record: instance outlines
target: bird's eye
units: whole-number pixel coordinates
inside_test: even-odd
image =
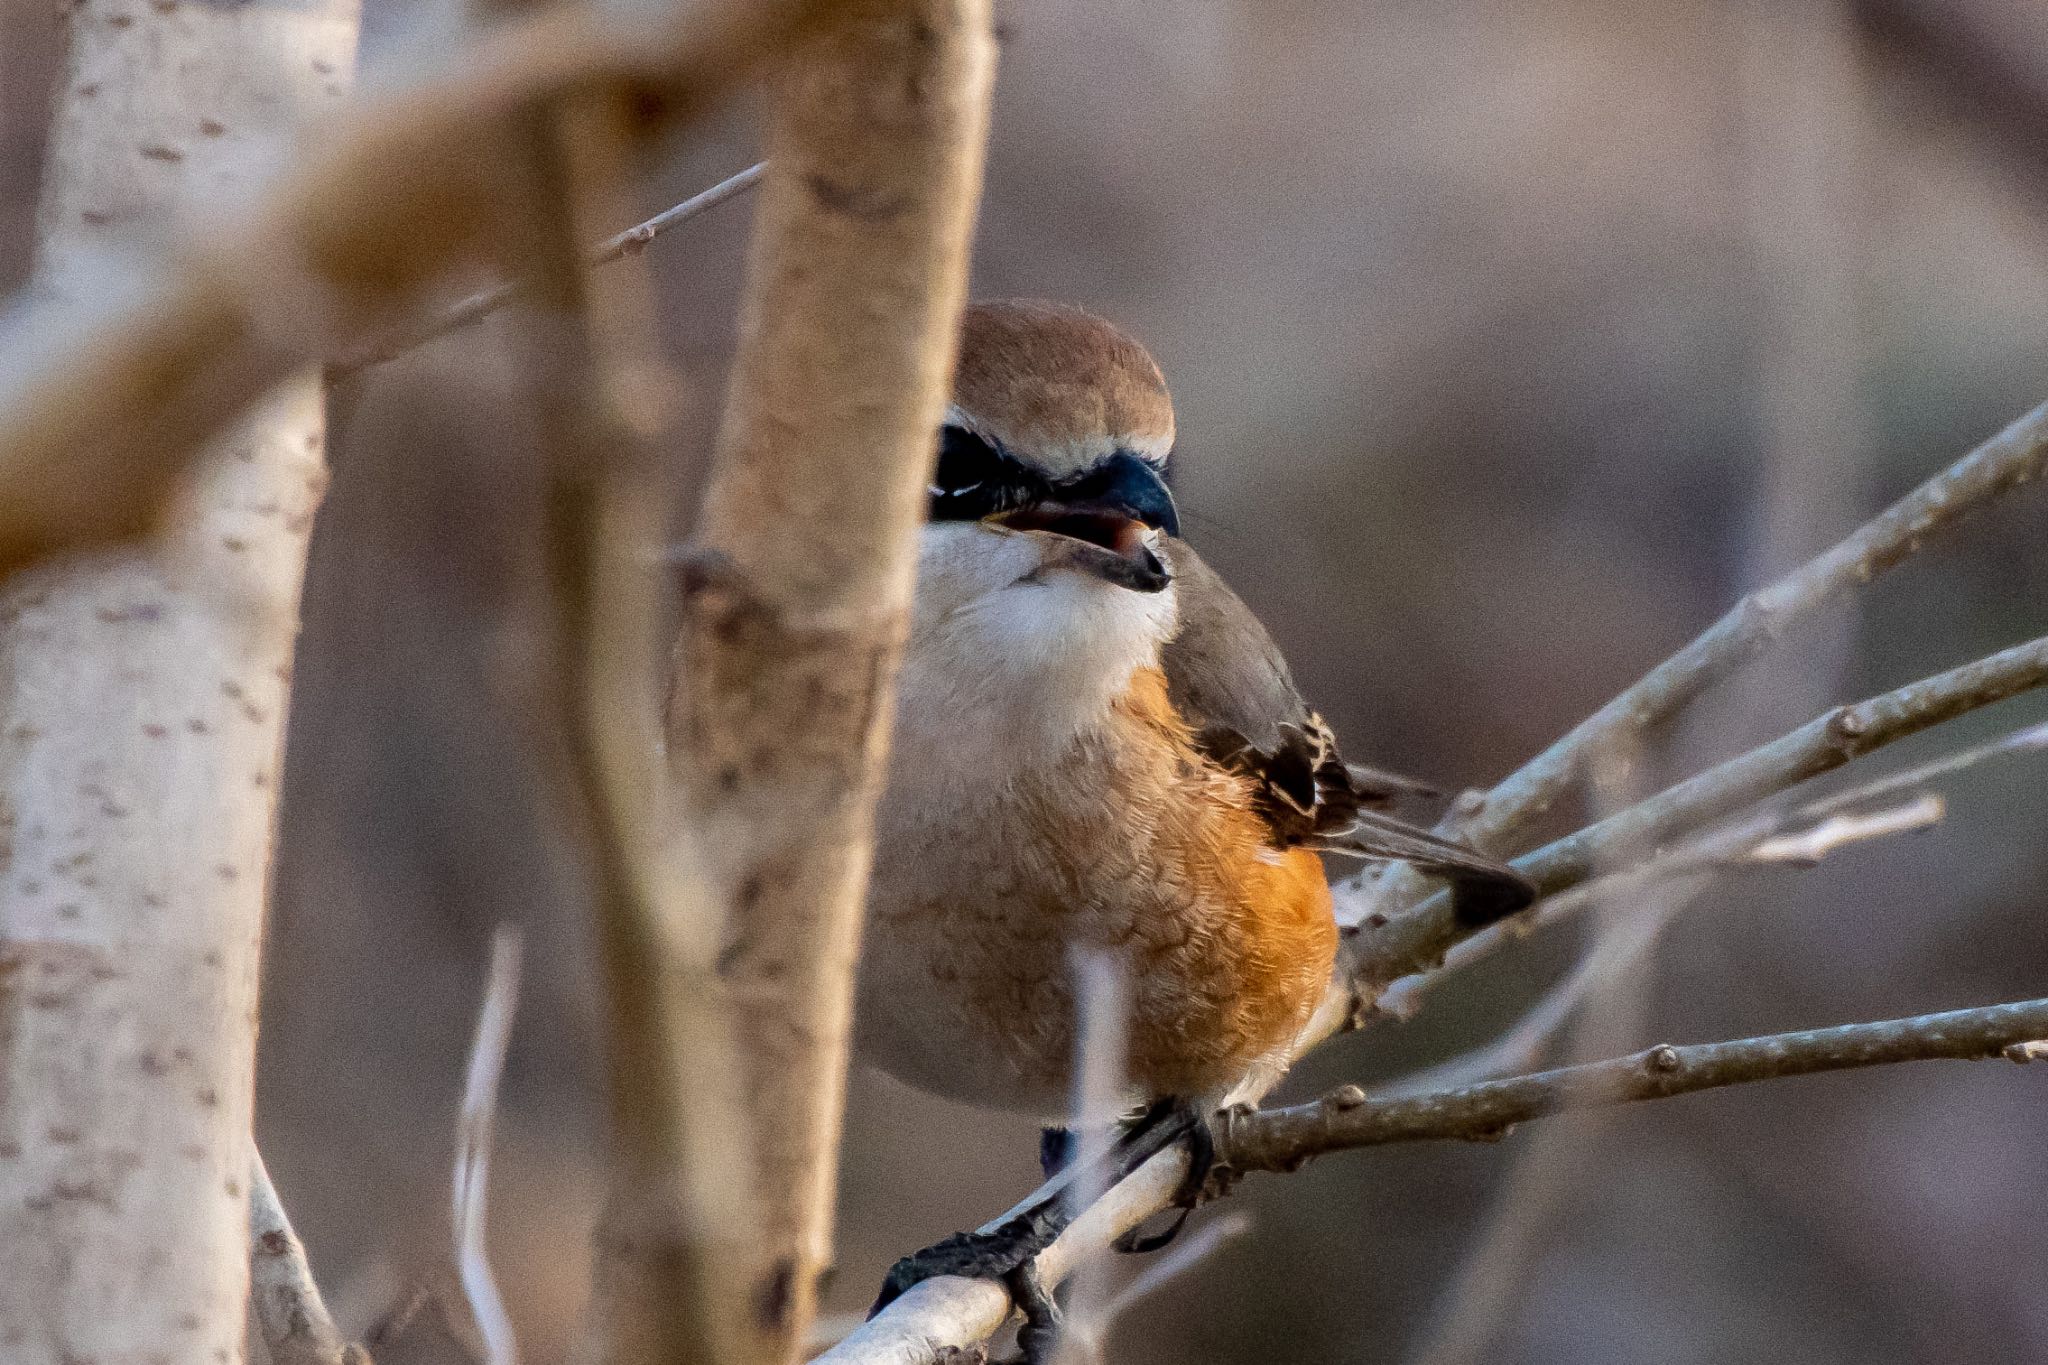
[[[1025,503],[1041,495],[1040,482],[1030,471],[982,437],[958,425],[947,425],[941,430],[939,456],[934,480],[929,486],[931,520],[977,520]]]

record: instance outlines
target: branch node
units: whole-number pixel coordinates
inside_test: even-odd
[[[1357,1084],[1345,1084],[1330,1092],[1325,1098],[1326,1105],[1340,1112],[1350,1111],[1363,1106],[1367,1101],[1366,1092]]]
[[[1653,1073],[1664,1074],[1674,1074],[1682,1068],[1683,1060],[1677,1049],[1669,1045],[1658,1045],[1648,1050],[1645,1056],[1645,1068]]]
[[[1854,739],[1867,733],[1871,724],[1869,716],[1858,706],[1841,707],[1830,717],[1828,727],[1832,733],[1843,738]]]

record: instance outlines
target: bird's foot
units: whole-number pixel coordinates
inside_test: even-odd
[[[1235,1174],[1217,1162],[1215,1135],[1208,1118],[1185,1100],[1171,1099],[1158,1102],[1131,1126],[1135,1130],[1152,1123],[1170,1131],[1169,1141],[1185,1138],[1189,1151],[1189,1167],[1173,1200],[1174,1213],[1169,1223],[1157,1232],[1146,1234],[1142,1228],[1134,1228],[1113,1242],[1114,1249],[1123,1254],[1146,1254],[1166,1248],[1179,1236],[1192,1212],[1201,1204],[1226,1192]]]
[[[1028,1365],[1038,1365],[1051,1359],[1061,1323],[1059,1307],[1040,1277],[1034,1258],[1070,1221],[1064,1205],[1058,1198],[1039,1202],[990,1229],[956,1234],[894,1263],[868,1316],[873,1317],[911,1287],[928,1279],[946,1274],[1002,1282],[1025,1320],[1017,1338]]]
[[[1018,1339],[1029,1365],[1050,1359],[1061,1318],[1057,1303],[1039,1276],[1034,1257],[1063,1232],[1078,1211],[1072,1207],[1072,1191],[1082,1172],[1075,1169],[1077,1143],[1066,1129],[1047,1129],[1041,1139],[1041,1162],[1048,1176],[1048,1189],[999,1223],[973,1232],[956,1234],[899,1261],[890,1270],[868,1316],[872,1317],[917,1283],[944,1274],[1002,1282],[1026,1320]],[[1100,1159],[1099,1189],[1109,1188],[1174,1143],[1188,1138],[1195,1156],[1181,1196],[1190,1209],[1199,1200],[1213,1165],[1214,1146],[1207,1125],[1186,1101],[1165,1098],[1121,1126],[1114,1142]],[[1165,1245],[1178,1230],[1178,1223],[1166,1235],[1135,1244],[1129,1249],[1148,1250]],[[1122,1250],[1130,1236],[1117,1243]]]

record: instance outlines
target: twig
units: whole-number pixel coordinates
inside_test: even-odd
[[[1704,632],[1453,818],[1457,832],[1480,847],[1498,852],[1511,844],[1513,836],[1569,792],[1584,774],[1589,757],[1624,734],[1646,734],[1674,717],[1706,690],[1747,663],[1810,612],[1892,568],[1956,526],[1972,512],[2040,476],[2048,460],[2048,404],[2041,405],[1902,498],[1833,547],[1778,582],[1746,596]]]
[[[1328,1152],[1392,1143],[1449,1139],[1495,1142],[1516,1123],[1569,1111],[1660,1098],[1769,1079],[1922,1060],[1974,1060],[2000,1056],[2011,1046],[2048,1036],[2048,998],[2022,1002],[1699,1045],[1660,1045],[1623,1057],[1401,1099],[1373,1100],[1355,1086],[1342,1087],[1314,1102],[1256,1112],[1229,1111],[1220,1122],[1219,1155],[1238,1171],[1290,1171]]]
[[[1743,861],[1766,864],[1773,863],[1811,867],[1842,847],[1899,834],[1925,830],[1941,823],[1947,811],[1943,798],[1933,793],[1924,793],[1912,801],[1872,812],[1832,814],[1807,830],[1776,836],[1759,843],[1745,855]]]
[[[467,296],[431,318],[403,329],[329,363],[326,373],[330,383],[349,378],[368,368],[390,361],[438,338],[478,323],[534,289],[533,281],[522,279],[502,282]],[[604,265],[640,251],[664,232],[739,197],[758,183],[767,165],[762,161],[592,247],[585,258],[588,266]]]
[[[1505,1033],[1491,1043],[1395,1081],[1387,1088],[1390,1095],[1405,1096],[1457,1087],[1535,1066],[1543,1051],[1593,991],[1629,969],[1651,948],[1689,895],[1673,887],[1655,913],[1629,915],[1621,917],[1569,974],[1544,993]],[[1608,878],[1579,887],[1611,902],[1617,889]]]
[[[260,1152],[252,1151],[249,1207],[251,1242],[251,1306],[273,1365],[371,1365],[371,1356],[365,1347],[348,1342],[338,1330],[322,1298],[303,1247],[290,1222]]]
[[[1789,734],[1698,775],[1628,809],[1514,861],[1546,895],[1574,885],[1602,866],[1613,867],[1670,838],[1686,835],[1745,806],[1921,730],[2048,682],[2048,638],[2036,640],[1852,705],[1836,707]],[[1472,931],[1456,922],[1449,894],[1440,892],[1418,906],[1356,935],[1348,964],[1358,999],[1370,1002],[1388,982],[1441,963],[1445,952]]]
[[[1551,895],[1526,912],[1455,944],[1437,969],[1400,978],[1379,995],[1375,1011],[1404,1019],[1413,1015],[1422,993],[1441,982],[1446,974],[1463,968],[1528,935],[1575,917],[1596,899],[1631,897],[1666,881],[1742,866],[1754,847],[1804,821],[1823,821],[1837,814],[1890,797],[1995,758],[2048,749],[2048,724],[2036,723],[1958,751],[1843,790],[1784,813],[1774,812],[1707,834],[1642,864]],[[1866,832],[1869,837],[1907,831],[1903,829]]]
[[[1796,814],[1805,819],[1818,819],[1893,797],[1899,793],[1923,788],[1932,781],[1997,757],[2048,750],[2048,723],[2036,723],[1941,757],[1858,784],[1802,806]]]
[[[486,987],[471,1048],[457,1132],[452,1214],[453,1250],[461,1287],[485,1345],[484,1365],[518,1365],[517,1343],[491,1270],[486,1239],[487,1190],[498,1092],[514,1017],[520,977],[521,936],[516,926],[500,925],[493,938]]]

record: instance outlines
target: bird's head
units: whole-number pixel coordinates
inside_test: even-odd
[[[1040,302],[1000,301],[972,304],[965,313],[953,395],[942,430],[925,537],[920,590],[957,606],[986,593],[1013,588],[1067,587],[1071,604],[1170,622],[1172,573],[1159,541],[1178,532],[1177,512],[1164,475],[1175,435],[1172,402],[1158,366],[1139,343],[1104,320],[1076,308]],[[1162,601],[1141,605],[1128,597],[1163,597]]]
[[[1045,303],[1004,301],[972,304],[965,315],[951,403],[946,412],[921,544],[912,628],[900,690],[896,786],[933,781],[933,771],[984,770],[1028,752],[1053,752],[1077,730],[1099,721],[1138,668],[1155,665],[1178,625],[1178,591],[1165,542],[1179,527],[1164,473],[1175,430],[1172,403],[1158,367],[1142,346],[1110,323],[1077,309]],[[973,763],[960,756],[974,742],[991,750]],[[919,737],[935,725],[937,748],[920,747]]]

